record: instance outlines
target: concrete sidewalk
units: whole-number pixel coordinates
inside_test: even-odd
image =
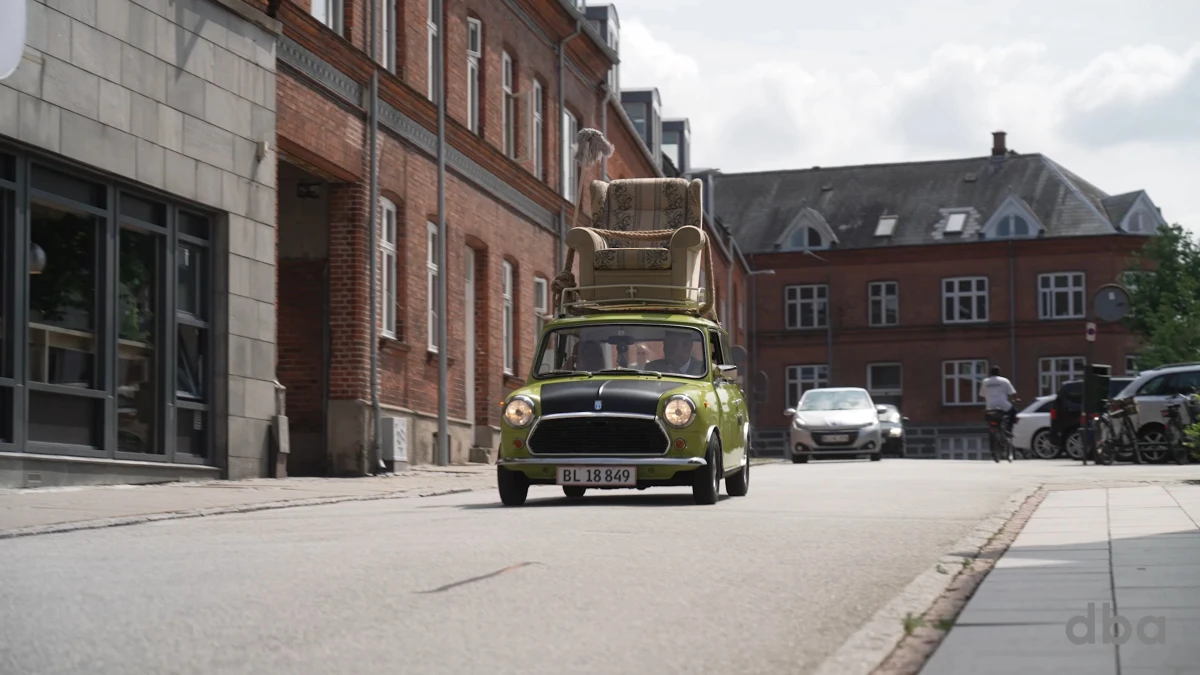
[[[1051,491],[968,602],[921,673],[925,675],[1044,673],[1102,675],[1200,674],[1200,485],[1154,486]],[[1106,623],[1118,625],[1115,638],[1105,630]]]
[[[414,467],[403,473],[377,477],[256,479],[237,481],[182,482],[151,485],[126,485],[0,490],[0,538],[224,513],[296,506],[438,494],[457,491],[495,488],[495,467],[490,465],[463,465],[446,467]]]

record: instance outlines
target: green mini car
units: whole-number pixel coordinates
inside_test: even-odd
[[[545,326],[527,383],[507,397],[503,405],[501,442],[497,463],[498,488],[503,505],[524,505],[530,485],[561,485],[568,499],[582,499],[587,489],[646,488],[656,486],[689,486],[697,504],[716,504],[722,479],[730,496],[745,496],[749,486],[749,414],[733,356],[744,357],[744,349],[730,347],[728,334],[716,321],[680,313],[629,311],[560,318]]]

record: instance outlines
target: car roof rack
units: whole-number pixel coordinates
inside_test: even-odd
[[[682,286],[633,283],[589,286],[576,286],[564,288],[557,313],[558,317],[575,316],[622,312],[640,312],[690,315],[702,318],[712,318],[713,310],[702,316],[704,288]],[[610,297],[594,300],[581,300],[579,290],[602,290],[611,292],[604,294],[611,296],[614,289],[619,289],[629,297],[616,298]],[[653,297],[640,294],[644,289],[654,289]],[[689,291],[699,291],[696,295]],[[693,295],[699,299],[691,299]]]

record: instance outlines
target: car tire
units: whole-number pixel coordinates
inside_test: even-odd
[[[586,492],[587,488],[582,486],[576,486],[566,485],[562,488],[566,498],[573,500],[578,500],[583,498]]]
[[[1083,441],[1080,428],[1075,428],[1065,437],[1064,444],[1064,449],[1070,459],[1078,461],[1083,459]]]
[[[502,503],[506,506],[522,506],[526,500],[530,484],[527,476],[522,472],[501,467],[497,467],[497,483]]]
[[[749,457],[747,456],[743,467],[735,474],[726,478],[725,483],[727,493],[732,497],[743,497],[748,493],[750,476],[750,464]]]
[[[692,490],[694,501],[701,505],[709,505],[714,504],[718,501],[722,470],[720,463],[722,453],[719,438],[714,434],[709,441],[706,455],[707,465],[694,471]]]
[[[1035,433],[1030,443],[1030,449],[1035,456],[1040,459],[1047,460],[1056,458],[1059,454],[1059,449],[1051,440],[1048,429],[1042,429]]]
[[[870,461],[874,462],[877,461],[881,461],[882,457],[882,453],[877,451],[870,454]]]
[[[798,455],[792,454],[792,462],[795,464],[800,464],[807,463],[810,458],[806,455]]]

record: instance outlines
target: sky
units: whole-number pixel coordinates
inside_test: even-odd
[[[691,125],[692,166],[732,172],[985,156],[991,151],[993,131],[1006,131],[1008,147],[1019,152],[1045,154],[1111,195],[1145,189],[1167,220],[1200,233],[1200,0],[1000,0],[856,0],[847,2],[779,0],[613,0],[620,22],[621,89],[658,87],[665,118],[688,117]]]

